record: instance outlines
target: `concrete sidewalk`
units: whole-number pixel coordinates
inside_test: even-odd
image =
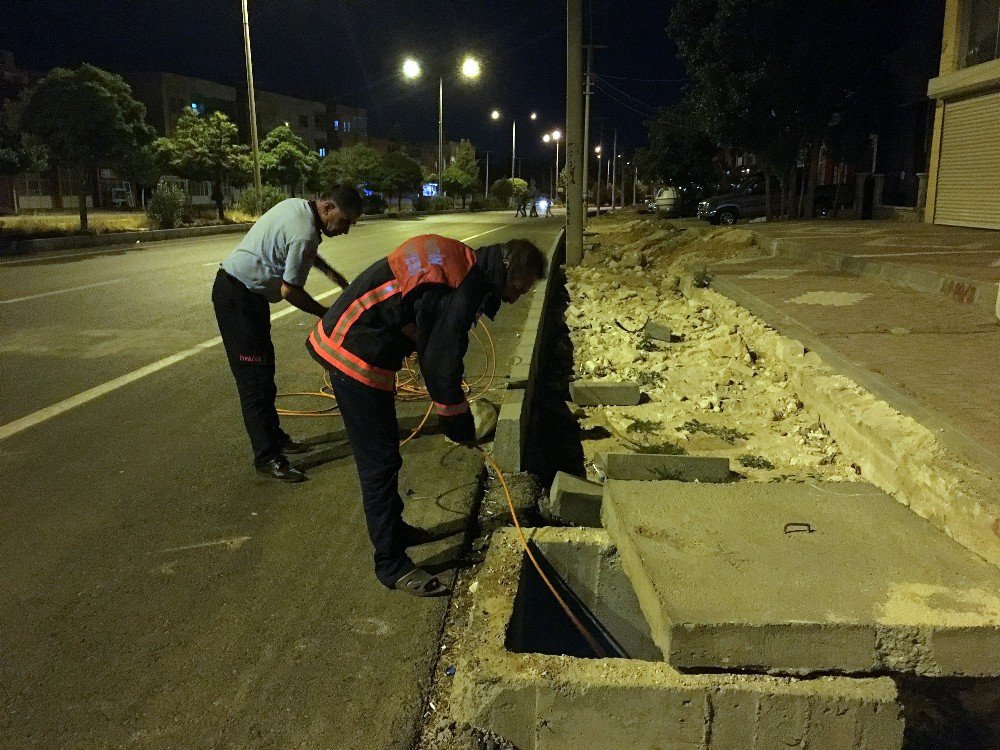
[[[716,263],[712,286],[781,332],[821,355],[824,360],[881,399],[935,432],[945,444],[996,475],[1000,466],[1000,418],[995,407],[1000,393],[997,367],[1000,362],[1000,330],[993,304],[988,307],[934,291],[920,291],[901,280],[914,269],[944,282],[958,267],[956,258],[963,258],[965,277],[979,281],[978,293],[992,285],[994,301],[1000,272],[1000,233],[942,227],[880,222],[798,222],[755,228],[760,246],[778,251],[771,257]],[[871,256],[895,269],[891,279],[847,270],[855,262],[866,263]],[[823,263],[823,256],[840,258],[839,264]]]
[[[994,231],[917,223],[882,221],[802,221],[753,224],[753,228],[764,240],[760,244],[779,255],[819,267],[880,279],[916,290],[944,295],[958,302],[982,307],[1000,318],[1000,233]]]

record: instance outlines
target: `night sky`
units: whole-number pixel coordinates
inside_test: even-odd
[[[369,109],[371,134],[387,137],[397,124],[405,139],[436,141],[438,71],[445,76],[445,135],[447,139],[471,138],[479,149],[509,156],[510,120],[495,124],[488,117],[494,107],[518,117],[518,155],[541,160],[550,151],[540,141],[543,132],[565,124],[565,5],[551,0],[368,0],[249,0],[256,86],[264,89],[321,101],[332,100]],[[245,74],[239,0],[108,0],[104,2],[57,0],[6,0],[0,48],[12,51],[19,67],[40,70],[87,61],[116,72],[157,69],[242,86]],[[593,104],[594,141],[603,127],[608,147],[612,129],[618,127],[620,145],[629,150],[644,143],[644,122],[655,108],[678,100],[683,72],[665,30],[671,4],[662,0],[593,0],[585,5],[585,30],[593,27],[593,42],[609,46],[597,53],[595,71],[606,78]],[[465,52],[476,54],[484,64],[484,76],[475,84],[463,83],[457,73]],[[407,53],[424,64],[425,77],[416,83],[402,81],[397,71]],[[533,109],[540,114],[536,125],[526,119]]]

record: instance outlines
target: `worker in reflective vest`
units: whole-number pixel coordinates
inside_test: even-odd
[[[357,277],[333,304],[310,334],[306,345],[313,358],[328,370],[357,466],[369,536],[373,544],[376,577],[384,586],[420,596],[435,596],[447,593],[447,589],[436,577],[415,566],[405,549],[426,539],[426,532],[407,525],[402,518],[403,503],[398,492],[398,473],[402,464],[395,404],[395,379],[406,357],[417,351],[424,382],[447,436],[458,443],[472,443],[476,432],[463,384],[463,361],[470,331],[482,313],[493,319],[502,302],[513,303],[544,276],[544,258],[538,247],[526,240],[515,240],[474,250],[460,241],[437,235],[425,235],[412,238]]]

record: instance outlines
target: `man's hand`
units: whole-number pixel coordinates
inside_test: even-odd
[[[282,283],[281,288],[281,297],[297,308],[322,319],[328,308],[318,302],[302,288],[290,285],[286,283]]]

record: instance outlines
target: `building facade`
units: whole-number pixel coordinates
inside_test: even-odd
[[[924,221],[942,224],[1000,229],[1000,0],[946,0],[939,75],[928,83],[928,93],[936,102]]]

